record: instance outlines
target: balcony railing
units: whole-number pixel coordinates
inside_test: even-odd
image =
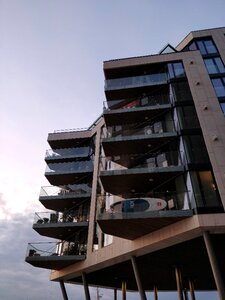
[[[183,152],[178,150],[176,151],[172,151],[160,153],[149,153],[148,155],[144,154],[134,155],[127,155],[111,157],[102,157],[101,159],[102,165],[106,166],[105,170],[122,170],[124,169],[149,168],[167,167],[172,166],[180,166],[184,164],[183,160],[184,160]]]
[[[63,223],[71,223],[88,222],[89,214],[88,210],[87,209],[79,211],[79,209],[70,209],[70,210],[63,212],[65,213],[51,212],[37,212],[35,213],[34,222],[33,224],[44,224]]]
[[[158,134],[168,132],[173,132],[175,131],[174,124],[172,120],[167,120],[169,121],[160,121],[150,125],[143,124],[142,127],[138,124],[129,124],[129,127],[120,129],[121,130],[115,130],[114,127],[108,127],[107,134],[106,138],[107,137],[127,136],[144,135],[148,136],[154,134]]]
[[[69,173],[84,172],[92,172],[93,170],[93,161],[89,160],[90,161],[79,161],[73,162],[55,163],[49,163],[46,168],[46,173],[66,173],[71,174]]]
[[[125,99],[108,101],[104,101],[103,104],[104,109],[108,110],[121,109],[128,109],[140,107],[149,107],[159,105],[163,105],[168,104],[170,103],[170,99],[168,95],[160,94],[159,95],[155,95],[147,96],[139,98]]]
[[[45,158],[48,159],[57,159],[71,157],[85,157],[89,155],[90,155],[90,147],[81,147],[79,148],[73,148],[57,149],[51,150],[53,149],[46,150],[46,153]]]
[[[58,256],[79,255],[86,255],[87,248],[87,244],[85,243],[73,242],[67,242],[61,241],[63,242],[45,242],[33,243],[29,243],[27,249],[26,257],[35,257]]]
[[[167,74],[165,73],[160,73],[156,74],[152,74],[140,76],[130,77],[121,78],[111,79],[105,81],[105,90],[109,90],[124,89],[137,87],[146,86],[158,85],[167,83]]]
[[[137,193],[139,194],[132,193],[120,195],[116,195],[108,194],[107,196],[101,195],[98,196],[98,204],[97,215],[106,212],[110,213],[114,213],[118,212],[120,213],[125,212],[121,204],[125,201],[139,200],[137,199],[149,201],[150,205],[152,201],[157,207],[157,200],[158,202],[158,206],[156,210],[171,210],[189,210],[191,207],[191,202],[193,195],[190,191],[176,192],[175,191],[157,192],[152,191],[147,193]],[[137,212],[143,211],[149,211],[144,203],[144,201],[140,202],[140,206]],[[154,211],[154,204],[151,210]],[[136,212],[131,210],[128,212]],[[116,202],[119,205],[115,205]]]
[[[47,186],[41,187],[40,196],[41,197],[64,197],[69,196],[67,197],[74,196],[78,196],[88,194],[92,193],[91,192],[91,187],[90,187],[86,184],[72,184],[70,185],[66,185],[61,187],[53,186]]]

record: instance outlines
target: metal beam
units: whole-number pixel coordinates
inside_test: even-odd
[[[114,288],[114,300],[117,300],[117,290],[118,289]]]
[[[154,300],[158,300],[158,290],[157,286],[154,286],[153,290],[154,294]]]
[[[141,300],[147,300],[144,289],[143,288],[142,283],[141,281],[139,272],[136,260],[136,257],[132,256],[131,259],[132,264],[135,277],[139,292]]]
[[[82,275],[83,287],[84,285],[85,299],[87,300],[91,300],[88,286],[86,278],[86,273],[83,272]]]
[[[68,300],[68,297],[66,291],[65,286],[63,281],[60,281],[60,287],[62,292],[63,298],[64,300]]]
[[[224,300],[225,298],[225,288],[223,279],[221,274],[216,256],[212,243],[209,232],[208,231],[204,231],[206,232],[203,232],[203,236],[209,259],[215,282],[219,296],[220,300]]]
[[[189,281],[189,288],[190,292],[191,300],[196,300],[195,295],[194,284],[192,280],[190,278]]]
[[[179,267],[175,267],[175,271],[176,279],[177,286],[178,296],[179,300],[184,300],[182,288],[181,272]]]
[[[122,300],[126,300],[126,281],[122,281]]]

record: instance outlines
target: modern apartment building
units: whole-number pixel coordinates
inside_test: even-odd
[[[55,239],[48,243],[29,244],[26,258],[27,262],[36,267],[51,269],[51,280],[59,282],[62,290],[63,299],[68,299],[64,283],[83,284],[86,299],[90,299],[89,286],[107,287],[114,290],[114,299],[117,300],[117,289],[122,289],[122,299],[126,300],[126,290],[138,291],[142,300],[146,298],[148,291],[154,291],[155,300],[158,299],[158,291],[177,291],[178,300],[187,299],[188,292],[191,300],[197,299],[195,291],[208,290],[217,290],[219,299],[225,299],[225,134],[225,27],[213,29],[196,31],[189,33],[176,48],[168,45],[158,54],[105,61],[104,66],[106,99],[102,116],[88,129],[50,133],[47,138],[51,149],[46,152],[45,160],[47,165],[45,175],[50,183],[50,187],[42,187],[39,200],[50,213],[36,213],[33,228],[38,234]]]

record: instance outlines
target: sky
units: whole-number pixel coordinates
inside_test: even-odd
[[[46,141],[48,133],[58,129],[87,128],[102,112],[104,98],[103,60],[158,53],[168,42],[175,46],[192,30],[225,26],[225,0],[169,0],[29,0],[0,0],[0,164],[0,267],[1,271],[0,284],[0,300],[43,300],[62,300],[59,284],[49,281],[49,271],[32,267],[24,262],[27,243],[46,240],[32,230],[34,211],[45,211],[38,201],[40,187],[50,185],[44,177],[45,165],[44,158],[45,152],[49,147]],[[79,286],[67,286],[69,299],[84,300],[83,289]],[[202,293],[197,295],[198,300],[218,299],[215,293]],[[103,300],[112,299],[112,292],[102,289]],[[160,299],[165,300],[175,299],[173,294],[160,294]],[[128,300],[139,299],[138,294],[128,294]],[[95,289],[91,289],[92,299],[95,299]]]

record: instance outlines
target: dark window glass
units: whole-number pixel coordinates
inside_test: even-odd
[[[190,51],[197,50],[197,47],[195,42],[193,42],[193,43],[189,45],[189,49]]]
[[[225,77],[221,78],[212,79],[212,83],[216,92],[217,96],[220,97],[225,97]]]
[[[225,73],[225,68],[223,63],[220,57],[215,57],[217,58],[204,59],[205,64],[208,72],[210,74]]]
[[[206,50],[208,54],[212,54],[217,53],[217,50],[212,41],[213,40],[205,40],[204,43]]]
[[[225,116],[225,103],[220,103],[221,108]]]
[[[204,45],[203,41],[198,41],[197,44],[200,51],[202,55],[203,55],[207,54],[206,49]]]
[[[168,64],[168,70],[169,76],[171,79],[174,78],[184,77],[185,76],[185,72],[183,66],[184,65],[180,62],[176,62],[178,63],[174,63]]]

